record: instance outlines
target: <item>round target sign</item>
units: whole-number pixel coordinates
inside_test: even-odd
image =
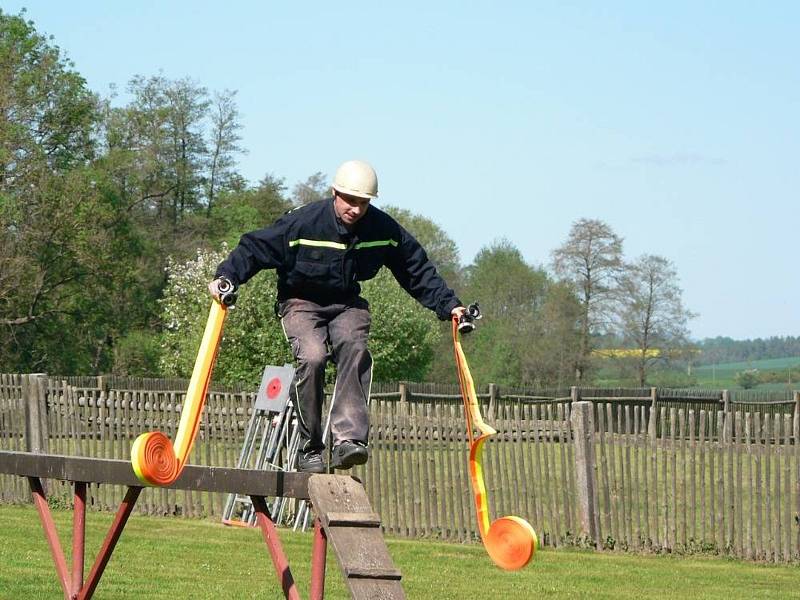
[[[281,378],[275,377],[269,381],[267,385],[266,394],[269,399],[274,399],[280,394],[282,387],[280,379]]]

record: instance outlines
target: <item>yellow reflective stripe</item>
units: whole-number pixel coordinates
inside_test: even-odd
[[[299,239],[295,240],[291,240],[288,246],[293,247],[299,245],[319,247],[328,247],[336,249],[346,250],[347,246],[341,243],[326,241],[303,239]]]
[[[292,240],[289,242],[289,246],[293,247],[298,245],[318,247],[326,247],[343,250],[347,250],[347,245],[342,243],[326,241],[302,239]],[[387,246],[397,246],[398,242],[394,240],[390,239],[388,240],[384,240],[370,241],[357,243],[354,247],[356,249],[360,249]]]
[[[399,244],[394,240],[390,239],[388,240],[383,240],[363,242],[357,243],[355,246],[356,249],[386,246],[390,245],[395,247]]]

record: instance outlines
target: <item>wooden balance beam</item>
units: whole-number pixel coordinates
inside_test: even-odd
[[[267,508],[266,498],[275,496],[311,500],[316,514],[312,552],[312,570],[310,592],[311,600],[321,600],[324,596],[325,564],[328,537],[331,541],[353,598],[394,600],[405,597],[400,584],[400,575],[391,562],[383,539],[361,484],[353,477],[187,465],[178,479],[165,488],[249,495],[285,597],[294,600],[300,597],[274,524]],[[139,496],[143,487],[128,461],[0,451],[0,473],[27,477],[65,597],[70,600],[91,598]],[[128,489],[88,576],[84,581],[86,488],[89,483],[123,485]],[[42,479],[54,479],[73,482],[75,491],[73,512],[72,567],[68,572],[65,558],[47,502]],[[371,549],[360,558],[353,551],[358,548]],[[338,492],[345,496],[337,501],[333,496]],[[369,519],[352,515],[369,514]]]

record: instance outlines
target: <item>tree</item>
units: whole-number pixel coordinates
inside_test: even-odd
[[[126,216],[108,190],[104,173],[95,166],[95,140],[99,118],[97,98],[86,87],[85,82],[55,46],[35,31],[33,24],[20,17],[0,14],[0,163],[0,308],[0,324],[5,330],[0,339],[0,361],[4,370],[48,370],[62,373],[97,370],[108,363],[108,340],[118,328],[129,304],[119,301],[131,279],[124,260],[136,260],[137,239],[130,231]]]
[[[273,306],[277,291],[275,271],[263,271],[241,288],[237,305],[228,313],[214,373],[214,380],[223,383],[243,382],[257,386],[265,364],[281,365],[292,360],[291,353],[278,320],[275,316]],[[185,377],[190,376],[192,371],[212,301],[207,291],[207,284],[213,277],[216,266],[227,256],[227,246],[218,251],[198,251],[194,259],[184,262],[169,261],[167,268],[168,281],[161,304],[163,329],[162,353],[160,364],[164,374]]]
[[[293,206],[285,196],[286,188],[284,180],[267,174],[255,187],[244,186],[238,189],[221,192],[217,203],[213,206],[209,223],[208,238],[215,246],[224,241],[234,246],[242,234],[269,225]]]
[[[466,270],[465,290],[468,297],[480,300],[484,318],[475,334],[463,340],[476,381],[528,386],[564,383],[575,360],[579,307],[569,287],[552,281],[544,270],[528,265],[517,248],[505,239],[480,250],[473,263]]]
[[[736,373],[734,377],[735,383],[746,390],[755,388],[760,382],[758,369],[748,369]]]
[[[388,269],[383,268],[375,278],[362,284],[364,297],[370,304],[372,320],[369,347],[374,361],[373,376],[376,381],[423,380],[429,369],[441,331],[436,326],[437,319],[431,312],[423,308],[399,286]]]
[[[295,206],[301,206],[330,196],[330,186],[327,178],[323,172],[316,172],[307,178],[306,182],[298,183],[294,186],[292,194],[292,201]]]
[[[213,98],[211,118],[209,170],[206,198],[206,205],[207,215],[211,215],[213,204],[220,189],[227,189],[233,182],[236,174],[234,168],[236,163],[235,156],[243,152],[243,148],[239,146],[241,125],[239,121],[239,115],[235,100],[236,91],[225,90],[221,93],[215,93]]]
[[[576,288],[582,311],[581,317],[580,350],[575,367],[577,383],[583,382],[589,362],[592,347],[591,336],[603,332],[610,324],[616,296],[616,284],[622,265],[622,239],[615,234],[608,224],[598,220],[581,219],[573,223],[567,241],[553,252],[553,265],[556,273],[572,283]]]
[[[80,165],[94,157],[93,131],[97,118],[97,98],[86,86],[85,81],[73,68],[72,64],[61,55],[60,49],[36,32],[32,21],[24,21],[24,13],[17,16],[8,15],[0,11],[0,114],[4,115],[0,121],[0,195],[18,194],[37,184],[44,173],[64,170]]]
[[[654,255],[643,255],[633,263],[627,266],[620,282],[619,326],[626,345],[637,350],[634,361],[640,387],[646,385],[648,368],[656,362],[667,359],[686,344],[688,333],[687,322],[695,316],[683,306],[682,291],[678,285],[677,273],[670,261],[665,258]]]
[[[390,205],[381,207],[415,237],[425,249],[428,256],[447,283],[454,289],[460,286],[461,267],[458,247],[452,239],[438,224],[423,216],[415,214],[410,211]]]

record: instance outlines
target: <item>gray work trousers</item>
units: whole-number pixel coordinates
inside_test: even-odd
[[[367,302],[361,298],[350,304],[319,305],[311,301],[293,298],[281,303],[279,310],[284,333],[291,346],[296,362],[296,370],[292,393],[298,412],[302,451],[324,449],[322,414],[325,368],[330,354],[337,367],[337,375],[329,413],[331,433],[335,444],[348,439],[367,443],[369,424],[367,405],[371,386],[373,360],[367,346],[371,319]]]

